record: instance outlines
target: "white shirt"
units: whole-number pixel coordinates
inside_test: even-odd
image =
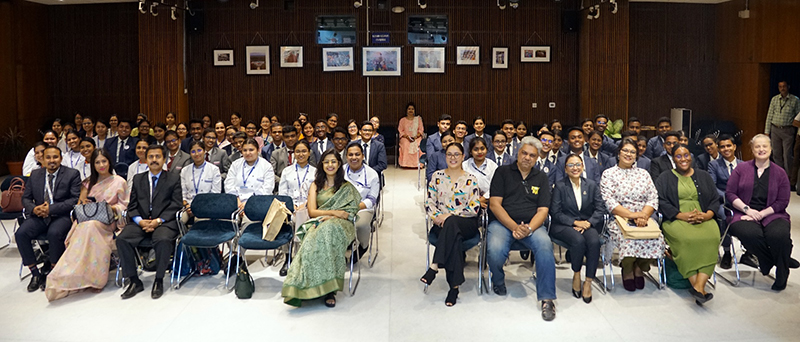
[[[78,170],[85,161],[85,157],[82,156],[79,152],[70,150],[69,152],[63,154],[62,162],[61,165],[69,167]]]
[[[296,207],[307,202],[308,194],[311,184],[313,184],[316,174],[316,168],[308,163],[304,169],[295,163],[283,169],[282,172],[279,184],[278,194],[291,197],[295,206]]]
[[[362,138],[357,140],[359,144],[360,145],[361,145],[363,149],[364,161],[363,160],[364,165],[369,165],[369,159],[368,161],[369,155],[369,148],[371,148],[371,141],[367,142],[364,142]],[[365,146],[366,143],[366,148]]]
[[[738,164],[737,159],[735,158],[730,162],[726,160],[725,161],[725,166],[727,170],[729,175],[731,174],[732,170],[736,168]]]
[[[129,194],[132,189],[133,181],[134,176],[140,173],[149,171],[149,167],[147,163],[141,163],[137,161],[133,163],[128,167],[127,179]]]
[[[247,165],[244,158],[239,158],[232,163],[228,171],[224,184],[225,192],[238,196],[243,203],[253,195],[272,195],[275,184],[275,175],[271,164],[263,158],[259,156],[252,166]]]
[[[35,159],[35,153],[34,148],[31,148],[27,154],[24,160],[23,167],[23,175],[29,177],[33,170],[41,168],[41,166],[37,164],[37,162]]]
[[[493,176],[498,166],[495,162],[489,159],[485,159],[481,166],[479,168],[475,163],[474,158],[470,158],[462,163],[463,170],[475,176],[478,181],[478,185],[481,192],[482,196],[488,199],[490,196],[490,187]]]
[[[50,196],[49,197],[50,199],[50,204],[54,203],[53,195],[54,189],[50,187],[50,183],[48,181],[48,177],[52,174],[48,171],[44,172],[44,180],[45,184],[44,189],[44,198],[47,198],[49,192]],[[52,181],[52,185],[55,186],[56,182],[60,169],[59,167],[55,172],[52,173],[53,176]]]
[[[80,175],[82,181],[90,177],[91,173],[91,168],[90,164],[91,163],[85,162],[79,166],[75,169],[79,171]]]
[[[366,205],[366,209],[373,209],[377,201],[380,192],[379,177],[376,171],[362,163],[362,167],[357,171],[350,168],[349,164],[345,165],[345,179],[353,185],[355,186],[362,198],[362,202]]]
[[[582,204],[582,196],[580,186],[580,179],[577,184],[570,179],[570,183],[576,200],[578,210],[580,211]]]
[[[190,204],[197,194],[212,193],[220,193],[222,186],[222,178],[218,167],[210,162],[205,162],[198,168],[192,163],[183,168],[180,173],[183,200]]]

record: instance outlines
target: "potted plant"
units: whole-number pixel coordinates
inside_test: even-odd
[[[5,161],[11,175],[22,175],[22,170],[23,162],[27,152],[26,145],[24,139],[24,135],[19,131],[17,127],[11,127],[2,136],[2,140],[0,140],[0,156]]]

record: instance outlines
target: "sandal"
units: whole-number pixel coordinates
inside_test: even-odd
[[[431,285],[436,276],[438,272],[438,270],[434,270],[430,267],[426,272],[420,279],[421,282],[428,285]]]
[[[324,298],[324,303],[326,307],[332,308],[335,307],[336,303],[335,293],[333,292],[326,294]]]
[[[458,297],[459,291],[458,287],[455,287],[450,289],[445,300],[445,302],[446,306],[451,307],[455,305]]]

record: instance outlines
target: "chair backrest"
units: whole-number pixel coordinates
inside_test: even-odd
[[[248,219],[254,222],[260,222],[267,214],[274,198],[283,202],[290,211],[294,213],[294,208],[292,198],[288,196],[278,195],[257,195],[249,198],[244,207],[244,212]]]
[[[421,152],[426,153],[427,153],[426,148],[427,150],[427,142],[428,138],[426,137],[425,137],[421,140],[419,148]]]
[[[196,218],[219,219],[231,219],[232,215],[238,208],[237,196],[231,194],[207,193],[205,194],[198,194],[193,200],[191,206],[192,213]]]

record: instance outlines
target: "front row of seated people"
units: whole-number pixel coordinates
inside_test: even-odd
[[[463,253],[460,242],[477,234],[477,214],[480,206],[488,207],[494,218],[487,229],[487,257],[495,293],[506,294],[503,266],[511,248],[531,249],[536,259],[537,293],[545,320],[555,317],[555,268],[550,236],[567,244],[573,261],[573,294],[591,302],[591,284],[599,253],[597,234],[599,213],[605,210],[643,226],[659,208],[664,217],[664,237],[648,240],[625,239],[614,221],[609,224],[610,241],[621,251],[624,287],[630,291],[642,288],[652,260],[665,254],[665,240],[681,274],[692,282],[691,293],[700,305],[713,297],[703,289],[714,264],[719,235],[714,226],[720,200],[711,175],[692,167],[692,157],[685,145],[674,146],[670,152],[677,169],[665,171],[654,184],[648,172],[635,166],[640,151],[635,140],[624,139],[619,146],[616,165],[604,171],[598,188],[595,180],[584,178],[586,154],[563,156],[564,179],[557,183],[551,199],[551,184],[545,172],[536,166],[544,145],[536,138],[524,137],[517,149],[516,162],[498,167],[492,175],[483,174],[495,161],[486,159],[486,143],[481,139],[472,140],[469,147],[474,159],[464,161],[464,145],[449,143],[444,134],[446,170],[434,172],[426,207],[441,238],[430,269],[421,279],[430,284],[441,266],[446,270],[450,291],[445,304],[454,305],[463,279]],[[44,168],[33,171],[22,199],[28,216],[15,235],[23,261],[33,274],[28,291],[44,288],[50,301],[86,288],[100,290],[105,284],[113,234],[119,223],[106,226],[90,222],[72,223],[68,214],[75,204],[90,201],[107,201],[118,218],[126,207],[130,220],[117,238],[120,261],[128,284],[122,296],[129,299],[145,288],[136,273],[134,249],[143,238],[151,237],[156,251],[157,271],[151,294],[154,299],[163,295],[163,278],[178,230],[174,214],[198,194],[220,190],[219,169],[205,160],[205,145],[197,141],[190,146],[191,158],[179,175],[164,170],[173,155],[161,146],[148,146],[144,152],[148,170],[135,176],[130,189],[123,179],[113,175],[114,159],[105,149],[95,149],[90,158],[91,175],[81,184],[79,171],[63,165],[61,150],[49,145],[41,151]],[[308,164],[309,144],[304,141],[295,145],[295,162],[284,170],[279,193],[292,196],[297,209],[307,208],[310,221],[304,224],[303,241],[282,290],[286,303],[297,305],[304,299],[324,297],[326,305],[335,305],[335,293],[343,288],[344,250],[357,234],[359,211],[373,209],[377,199],[372,187],[378,180],[363,164],[363,147],[352,143],[346,150],[346,165],[335,148],[322,153],[316,171]],[[786,209],[790,193],[786,172],[770,163],[770,141],[766,135],[757,135],[751,142],[756,160],[745,162],[733,160],[739,167],[730,167],[725,198],[734,211],[730,231],[757,257],[763,274],[776,267],[775,291],[785,289],[789,268],[798,267],[791,255],[790,223]],[[231,164],[223,186],[226,192],[236,195],[242,205],[252,196],[272,194],[275,183],[271,164],[259,156],[258,143],[250,138],[241,143],[241,156]],[[39,270],[31,242],[44,233],[50,241],[49,261]],[[581,259],[589,259],[583,284],[580,280]],[[77,274],[71,270],[89,267],[95,269]],[[729,163],[729,146],[720,153]],[[549,216],[553,219],[548,233],[544,220]]]
[[[463,259],[461,242],[477,234],[476,217],[484,195],[488,194],[490,211],[494,218],[487,227],[487,260],[495,293],[504,295],[506,291],[502,269],[511,248],[531,250],[535,257],[537,293],[545,320],[553,320],[555,313],[552,301],[555,297],[554,262],[550,237],[566,244],[573,272],[572,294],[588,303],[591,299],[591,283],[597,268],[600,250],[599,234],[606,213],[619,216],[641,227],[646,226],[657,210],[663,215],[662,235],[652,239],[627,239],[614,219],[608,222],[608,235],[611,242],[619,250],[624,288],[631,292],[645,287],[644,275],[655,259],[667,256],[674,260],[681,275],[691,283],[690,293],[697,304],[701,305],[714,297],[705,290],[705,283],[714,272],[720,241],[721,199],[717,191],[720,175],[714,176],[696,167],[686,144],[670,144],[678,138],[668,134],[666,146],[667,162],[674,162],[676,167],[663,171],[654,183],[648,171],[636,166],[641,150],[637,140],[623,139],[617,150],[617,163],[603,171],[599,184],[586,176],[587,153],[564,155],[559,162],[566,177],[556,182],[551,196],[551,186],[539,159],[542,142],[532,137],[524,137],[517,149],[515,163],[497,167],[492,176],[484,173],[494,162],[485,158],[485,143],[478,139],[471,141],[470,150],[474,158],[464,161],[463,145],[449,140],[451,133],[442,133],[445,148],[429,160],[445,158],[446,168],[433,172],[428,187],[426,211],[433,224],[432,232],[440,236],[430,268],[420,279],[425,284],[432,283],[441,267],[446,270],[450,290],[444,303],[449,306],[456,304],[458,287],[463,281]],[[767,274],[776,266],[776,280],[771,289],[778,291],[785,289],[789,269],[800,266],[791,256],[790,218],[786,211],[790,194],[787,175],[780,167],[771,167],[769,137],[759,134],[750,141],[756,159],[746,162],[734,159],[731,139],[721,140],[723,148],[719,155],[727,165],[725,199],[735,212],[730,221],[730,234],[740,238],[745,248],[756,256],[762,273]],[[585,257],[586,261],[585,280],[581,283],[580,272]],[[577,150],[580,131],[570,137]],[[551,220],[549,233],[544,222],[549,215]],[[488,190],[480,184],[488,181],[491,185]]]

